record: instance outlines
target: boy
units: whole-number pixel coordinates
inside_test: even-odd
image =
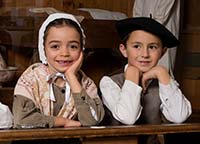
[[[130,18],[118,21],[116,24],[117,31],[121,39],[121,43],[119,49],[121,53],[128,60],[125,68],[118,73],[109,77],[104,75],[100,82],[100,88],[103,101],[106,106],[107,110],[104,122],[109,125],[122,124],[145,124],[143,123],[152,124],[160,124],[167,121],[177,123],[182,123],[191,115],[191,104],[182,93],[178,86],[177,82],[172,78],[165,67],[157,65],[159,60],[168,48],[177,46],[179,42],[173,34],[162,25],[153,19],[145,17],[139,17],[137,18]],[[147,140],[141,139],[146,143],[154,144],[159,143],[157,136],[152,136],[145,139]]]

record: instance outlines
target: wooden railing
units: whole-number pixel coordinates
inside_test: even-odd
[[[110,144],[113,143],[126,143],[124,144],[130,143],[137,144],[138,142],[138,136],[142,135],[161,134],[168,134],[187,133],[185,134],[194,133],[200,133],[200,123],[186,123],[184,124],[173,124],[151,125],[142,125],[120,126],[112,126],[106,127],[102,126],[92,127],[68,128],[59,128],[31,129],[24,129],[18,130],[16,129],[0,130],[0,141],[8,141],[29,140],[47,140],[64,139],[77,138],[81,140],[83,144],[87,144],[91,143],[95,141],[95,144],[98,143]]]
[[[111,143],[118,144],[138,144],[138,140],[141,135],[149,135],[153,134],[164,135],[173,135],[177,140],[184,139],[180,141],[182,142],[190,144],[196,144],[193,139],[197,139],[197,142],[200,138],[200,111],[193,111],[192,116],[183,124],[173,124],[151,125],[134,125],[124,126],[126,125],[120,126],[108,126],[104,127],[104,126],[91,127],[69,128],[34,129],[20,129],[22,130],[14,129],[0,130],[0,141],[22,141],[29,140],[27,141],[38,140],[46,140],[50,141],[58,139],[67,139],[76,138],[81,140],[83,144],[113,144]],[[13,88],[0,88],[0,101],[5,104],[7,104],[12,110]],[[176,143],[169,143],[172,144],[179,144],[180,142]],[[189,141],[191,142],[185,142],[185,139]],[[194,136],[196,138],[193,138],[193,134]],[[182,136],[183,133],[183,138]]]

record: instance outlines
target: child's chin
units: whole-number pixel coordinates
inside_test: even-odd
[[[144,68],[139,70],[143,73],[144,73],[150,70],[150,68],[146,69],[145,70]]]
[[[68,68],[63,68],[61,69],[57,70],[61,73],[65,73]]]

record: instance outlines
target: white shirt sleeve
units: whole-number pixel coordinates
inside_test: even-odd
[[[131,81],[127,80],[126,79],[122,88],[121,88],[110,78],[106,76],[105,76],[101,79],[100,84],[100,89],[102,94],[102,98],[104,103],[107,107],[112,113],[115,119],[116,119],[122,123],[127,124],[134,124],[139,117],[141,113],[142,109],[142,107],[140,103],[140,100],[142,88],[136,84]]]
[[[178,86],[179,86],[177,82],[175,80],[171,79],[170,83],[167,85],[166,85],[159,83],[159,90],[160,98],[162,103],[160,107],[161,110],[163,114],[166,118],[168,120],[175,123],[180,123],[184,121],[191,115],[192,111],[191,104],[182,93]]]

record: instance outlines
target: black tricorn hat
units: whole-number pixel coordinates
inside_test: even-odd
[[[147,17],[137,17],[133,18],[129,18],[117,21],[116,23],[116,27],[119,35],[122,40],[123,40],[125,36],[126,36],[133,31],[138,30],[143,30],[153,34],[159,37],[163,43],[163,45],[169,48],[175,47],[175,46],[179,45],[179,41],[166,27],[155,20],[151,18]]]

